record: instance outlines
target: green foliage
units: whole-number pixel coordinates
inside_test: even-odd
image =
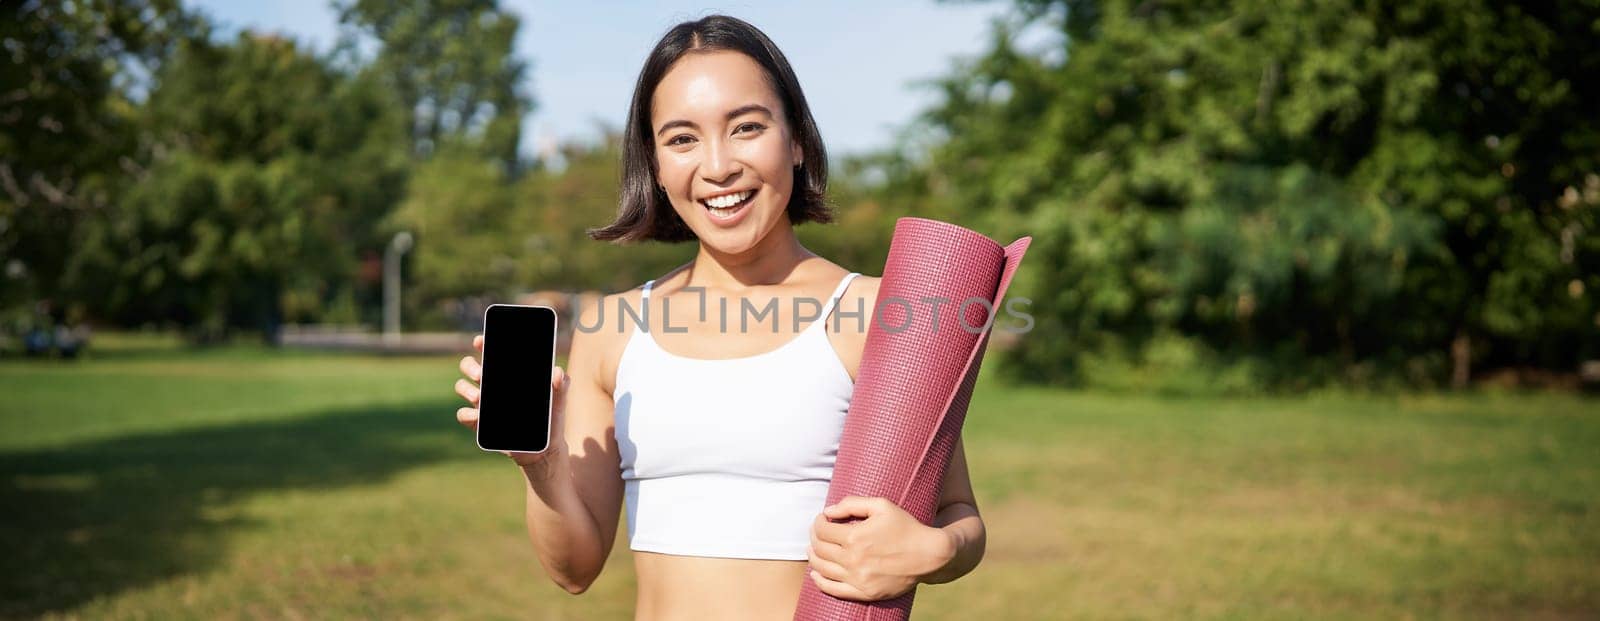
[[[498,7],[496,0],[434,0],[427,2],[396,3],[384,0],[335,0],[335,6],[346,29],[344,46],[355,49],[364,35],[380,45],[369,67],[396,95],[404,107],[415,154],[426,156],[443,151],[453,143],[471,143],[484,155],[498,160],[510,170],[516,170],[521,118],[531,110],[531,100],[521,89],[527,65],[512,54],[520,19]]]
[[[846,158],[831,168],[829,202],[835,214],[835,222],[821,225],[810,224],[797,228],[797,234],[806,247],[849,269],[869,274],[879,274],[886,260],[895,220],[906,215],[948,220],[952,219],[950,214],[938,211],[939,203],[924,200],[916,190],[926,179],[926,172],[915,164],[892,154],[868,154]]]
[[[0,288],[0,307],[23,317],[38,298],[56,298],[107,322],[175,324],[208,341],[238,327],[260,328],[269,338],[282,321],[361,320],[378,298],[376,260],[398,220],[461,217],[470,223],[508,216],[510,175],[519,173],[518,126],[530,103],[519,87],[526,67],[510,53],[519,21],[492,2],[343,3],[338,6],[350,45],[321,58],[277,37],[243,33],[235,41],[214,41],[205,19],[165,0],[134,2],[5,3],[3,31],[12,62],[0,66],[7,83],[25,86],[4,96],[0,145],[0,251],[8,285]],[[454,162],[419,171],[425,180],[404,218],[395,216],[419,157],[449,151]],[[476,188],[453,186],[448,172],[498,167],[497,180]],[[456,294],[486,281],[469,279],[449,288],[454,275],[438,280],[435,295]],[[355,58],[360,36],[377,43],[375,59]],[[439,197],[450,197],[444,213],[417,215],[437,207]]]
[[[128,184],[118,205],[88,220],[65,283],[87,298],[98,293],[106,313],[124,322],[172,320],[209,338],[237,325],[271,329],[283,319],[282,299],[289,291],[302,290],[310,300],[329,299],[351,280],[356,262],[346,243],[371,244],[371,228],[397,197],[394,182],[402,177],[405,160],[399,138],[381,118],[385,102],[371,82],[346,78],[286,40],[245,34],[229,46],[187,41],[157,75],[140,120],[147,132],[150,165]],[[314,301],[300,304],[299,312],[315,312],[319,305]]]
[[[1394,5],[1336,1],[1178,3],[1070,0],[1018,0],[1013,17],[996,23],[989,49],[935,82],[944,99],[904,133],[904,149],[838,161],[830,190],[837,223],[799,228],[806,246],[853,269],[871,272],[882,266],[895,217],[913,215],[956,221],[1002,238],[1031,233],[1037,240],[1012,294],[1031,298],[1035,327],[998,365],[1029,379],[1165,391],[1305,388],[1324,383],[1435,385],[1495,366],[1569,371],[1600,348],[1600,97],[1600,3],[1578,0],[1539,4],[1444,0]],[[173,322],[209,338],[239,327],[273,329],[280,321],[369,321],[377,316],[379,257],[392,234],[408,229],[418,240],[405,268],[408,307],[426,311],[465,295],[507,296],[534,289],[624,289],[692,258],[692,244],[596,244],[584,233],[612,218],[617,204],[617,137],[561,147],[559,162],[523,162],[516,154],[520,121],[533,104],[522,88],[527,66],[512,53],[519,20],[492,0],[337,1],[343,32],[339,49],[320,57],[269,35],[214,41],[208,23],[169,0],[0,4],[0,35],[11,60],[0,69],[0,307],[15,317],[43,298],[114,323]]]
[[[505,224],[512,210],[511,187],[502,169],[479,157],[446,151],[419,165],[413,175],[408,194],[393,215],[392,228],[411,231],[416,238],[413,278],[420,286],[419,295],[430,299],[500,290],[515,276],[517,249]]]
[[[179,39],[206,36],[207,26],[183,12],[175,0],[77,1],[0,3],[0,80],[5,94],[0,95],[0,310],[41,299],[62,299],[61,278],[72,253],[71,243],[86,215],[106,209],[114,200],[119,179],[134,162],[123,158],[135,145],[137,129],[125,87],[134,73],[156,69]]]
[[[1573,1],[1538,7],[1459,0],[1390,6],[1348,2],[1235,2],[1201,4],[1019,1],[1016,20],[997,23],[991,48],[940,83],[945,101],[927,113],[925,127],[937,136],[916,193],[1002,235],[1029,233],[1038,238],[1017,293],[1036,299],[1037,331],[1007,361],[1011,370],[1034,379],[1083,382],[1105,356],[1147,360],[1152,341],[1175,335],[1225,359],[1245,361],[1268,384],[1293,387],[1395,372],[1414,384],[1442,382],[1446,365],[1530,365],[1571,371],[1580,359],[1599,355],[1600,238],[1592,235],[1600,208],[1600,91],[1590,77],[1600,69],[1596,4]],[[1019,48],[1017,32],[1050,34],[1043,49]]]
[[[691,258],[694,249],[686,245],[645,244],[628,246],[598,243],[588,238],[584,230],[600,225],[616,211],[619,145],[615,135],[593,145],[570,144],[563,147],[563,167],[559,170],[538,166],[513,182],[502,168],[468,150],[447,150],[417,166],[406,197],[387,224],[387,229],[412,231],[416,236],[412,276],[417,285],[416,297],[426,303],[479,294],[506,296],[533,290],[598,288],[608,291],[630,288]]]
[[[604,225],[614,218],[618,210],[621,151],[621,134],[607,128],[602,139],[592,144],[574,143],[560,147],[561,168],[540,167],[521,179],[516,189],[516,209],[509,228],[518,233],[523,267],[521,282],[527,287],[541,289],[597,289],[609,292],[635,287],[693,258],[695,247],[691,244],[617,244],[597,242],[588,237],[586,230]]]

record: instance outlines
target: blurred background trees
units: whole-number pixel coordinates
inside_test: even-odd
[[[514,173],[520,162],[517,150],[522,117],[532,111],[531,99],[524,91],[526,64],[513,55],[513,42],[521,21],[514,15],[500,9],[496,0],[432,0],[425,2],[398,3],[384,0],[335,0],[344,29],[342,50],[377,76],[403,107],[402,118],[414,154],[422,159],[448,147],[472,147],[476,155],[496,161]],[[368,41],[377,47],[373,58],[362,58],[361,47]]]
[[[159,69],[181,41],[206,37],[209,29],[180,10],[176,1],[89,3],[0,3],[0,40],[4,46],[0,72],[0,220],[0,259],[4,279],[0,291],[0,308],[15,309],[41,299],[62,299],[65,292],[64,273],[80,234],[80,225],[93,213],[113,209],[127,178],[140,168],[134,158],[139,138],[135,97],[142,90],[140,77]]]
[[[127,179],[116,207],[99,211],[85,221],[82,239],[67,274],[67,283],[104,318],[126,324],[170,320],[201,337],[212,338],[237,325],[270,334],[281,321],[313,319],[329,296],[338,296],[353,284],[357,257],[350,251],[379,244],[374,228],[401,195],[395,183],[405,178],[405,159],[395,156],[404,145],[392,122],[385,122],[393,107],[374,80],[343,74],[284,39],[246,34],[222,46],[203,40],[185,41],[153,77],[148,97],[136,111],[145,144],[134,155],[141,169]]]
[[[1600,355],[1600,308],[1592,291],[1600,282],[1600,238],[1594,235],[1600,192],[1600,45],[1600,7],[1593,2],[1503,3],[1464,0],[1400,3],[1234,1],[1215,3],[1028,1],[1011,29],[1048,33],[1045,46],[1019,50],[1008,28],[998,28],[991,50],[942,82],[947,101],[927,114],[926,125],[946,139],[932,146],[924,192],[1006,235],[1030,231],[1039,238],[1038,257],[1052,268],[1024,271],[1040,324],[1012,359],[1014,371],[1039,379],[1082,381],[1119,368],[1177,366],[1208,370],[1200,381],[1303,386],[1328,380],[1464,383],[1479,367],[1575,368],[1579,359]]]
[[[1029,297],[1036,326],[1001,357],[1008,372],[1036,381],[1187,390],[1461,384],[1502,368],[1569,374],[1600,353],[1600,118],[1600,4],[1574,0],[1541,4],[1443,0],[1390,6],[1351,2],[1113,2],[1019,0],[983,55],[962,61],[937,83],[944,101],[905,127],[901,145],[837,162],[831,192],[839,224],[799,229],[807,246],[853,269],[875,273],[882,264],[894,219],[908,214],[950,220],[1002,238],[1033,234],[1037,243],[1012,295]],[[691,258],[689,245],[601,245],[582,234],[615,213],[618,135],[534,158],[518,153],[519,122],[535,105],[512,42],[521,22],[491,0],[441,0],[407,3],[339,0],[342,45],[322,55],[289,40],[247,32],[227,41],[175,0],[11,2],[0,6],[0,311],[14,327],[30,320],[40,300],[110,326],[162,325],[207,341],[241,329],[271,336],[282,322],[377,322],[378,259],[393,233],[410,230],[418,241],[405,272],[413,327],[454,328],[437,308],[450,299],[542,289],[625,289]]]

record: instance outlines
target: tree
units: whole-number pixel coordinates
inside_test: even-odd
[[[417,0],[399,3],[382,0],[339,0],[335,3],[346,31],[344,46],[357,49],[362,35],[377,41],[379,48],[369,67],[391,86],[405,107],[414,153],[424,158],[441,151],[451,141],[475,144],[481,154],[499,161],[510,172],[517,172],[521,117],[531,111],[531,99],[521,89],[527,65],[513,55],[514,41],[521,20],[500,8],[495,0]]]
[[[138,137],[133,113],[137,103],[128,96],[140,76],[156,70],[178,41],[206,37],[209,29],[203,22],[183,11],[176,0],[78,1],[57,2],[0,2],[0,40],[6,41],[0,69],[0,195],[0,310],[41,298],[63,300],[62,276],[84,219],[107,209],[114,201],[127,175],[140,171],[139,161],[129,158]]]
[[[1371,378],[1377,369],[1407,371],[1413,381],[1436,382],[1449,363],[1458,382],[1469,376],[1469,365],[1531,365],[1567,369],[1596,352],[1600,243],[1593,234],[1599,200],[1600,88],[1589,77],[1600,71],[1593,2],[1559,2],[1528,9],[1521,4],[1450,0],[1396,5],[1343,2],[1268,3],[1251,0],[1201,4],[1023,0],[1015,23],[997,26],[991,49],[942,82],[945,101],[926,115],[927,127],[946,139],[931,150],[922,194],[1002,231],[1035,233],[1034,270],[1024,270],[1021,292],[1034,297],[1039,331],[1016,351],[1014,370],[1042,379],[1082,380],[1088,357],[1115,350],[1137,358],[1174,337],[1198,350],[1207,364],[1251,359],[1267,381],[1303,386],[1310,371],[1321,377]],[[1054,32],[1053,43],[1041,50],[1018,50],[1012,34],[1021,28]]]
[[[394,106],[374,83],[341,74],[288,40],[244,32],[232,45],[186,41],[156,75],[139,123],[147,128],[149,165],[116,204],[88,227],[67,279],[85,294],[102,291],[104,312],[124,322],[172,320],[201,337],[215,337],[236,326],[259,328],[271,339],[282,319],[284,295],[297,287],[322,300],[349,281],[355,265],[355,249],[375,245],[373,227],[398,197],[395,187],[404,174],[405,156],[399,134],[384,133],[397,125],[382,121]]]
[[[490,160],[454,149],[446,150],[417,165],[406,196],[394,213],[387,228],[412,232],[416,239],[409,279],[418,284],[412,289],[414,297],[431,300],[467,295],[505,291],[516,275],[519,253],[514,235],[506,225],[512,211],[511,188],[506,172]]]

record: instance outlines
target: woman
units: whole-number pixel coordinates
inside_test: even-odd
[[[896,597],[920,583],[948,582],[970,571],[983,555],[984,535],[959,442],[946,478],[935,525],[926,527],[887,499],[851,497],[825,509],[826,492],[879,281],[853,273],[803,248],[792,227],[806,221],[828,222],[825,151],[796,78],[781,52],[756,28],[732,17],[713,16],[673,27],[653,49],[637,82],[625,134],[622,204],[617,220],[590,235],[605,241],[697,241],[693,261],[580,312],[568,362],[571,372],[554,370],[555,415],[551,448],[543,454],[510,454],[525,474],[527,528],[546,573],[570,593],[582,593],[597,578],[614,542],[625,504],[637,578],[637,617],[643,619],[791,619],[805,578],[835,597],[866,601]],[[455,391],[474,405],[457,411],[460,423],[475,426],[479,363],[464,357]]]

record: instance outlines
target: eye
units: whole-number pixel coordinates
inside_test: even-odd
[[[754,131],[759,131],[765,129],[764,125],[754,122],[747,122],[739,125],[736,129],[735,133],[741,133],[747,130]]]
[[[669,146],[676,146],[686,144],[694,138],[687,134],[679,134],[668,140],[666,144]]]

